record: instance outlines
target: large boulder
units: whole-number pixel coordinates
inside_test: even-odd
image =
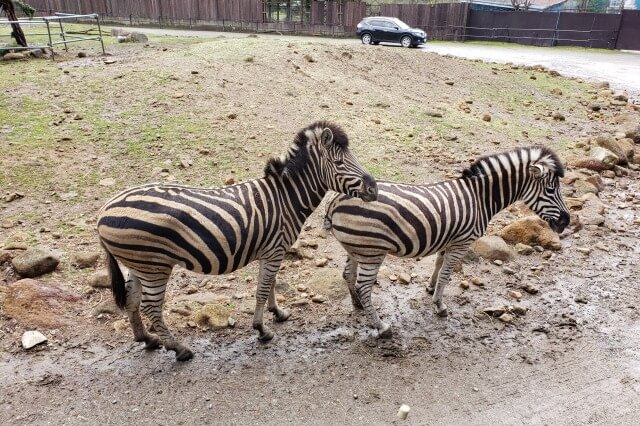
[[[598,146],[591,149],[590,153],[593,158],[601,162],[609,168],[612,168],[620,162],[620,158],[614,153],[608,149]]]
[[[608,134],[603,134],[596,137],[596,142],[597,146],[607,149],[618,157],[618,164],[627,164],[629,156],[633,157],[633,148],[630,153],[629,150],[624,148],[620,142],[615,139],[612,135]]]
[[[207,304],[200,309],[195,315],[195,321],[198,325],[216,330],[227,328],[229,321],[229,316],[231,312],[231,308],[227,305],[217,304]]]
[[[626,138],[630,138],[631,139],[636,143],[640,143],[640,125],[635,125],[630,127],[625,130],[625,134]]]
[[[508,225],[500,231],[500,236],[507,242],[514,245],[518,243],[526,244],[532,246],[538,245],[550,250],[559,250],[561,247],[559,236],[552,230],[546,222],[537,216],[529,216],[519,219]]]
[[[60,253],[58,252],[42,248],[33,248],[28,250],[12,259],[12,263],[16,272],[23,277],[32,278],[51,272],[55,270],[60,260]]]
[[[8,286],[3,306],[4,313],[24,325],[30,327],[55,328],[73,323],[75,316],[75,312],[69,308],[80,300],[80,295],[61,284],[53,282],[46,282],[30,279],[22,279]]]
[[[602,225],[605,221],[605,211],[606,209],[604,203],[594,194],[586,194],[581,198],[582,206],[578,214],[579,221],[584,225]]]
[[[479,256],[491,261],[495,260],[508,261],[513,257],[513,251],[502,237],[494,235],[481,237],[471,245],[471,249]]]

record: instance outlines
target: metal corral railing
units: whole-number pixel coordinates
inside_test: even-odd
[[[48,36],[48,43],[45,45],[30,45],[26,47],[20,46],[0,47],[0,51],[13,50],[26,50],[50,48],[52,59],[55,59],[54,46],[64,44],[65,51],[68,51],[68,44],[78,42],[91,41],[95,40],[100,41],[103,54],[105,54],[104,42],[103,41],[100,20],[98,14],[86,14],[80,15],[76,14],[56,13],[56,15],[40,17],[29,19],[20,19],[16,21],[12,21],[1,19],[0,25],[5,24],[9,25],[16,23],[22,26],[35,26],[42,25],[46,26],[47,33],[28,33],[24,35],[33,36]],[[84,36],[72,35],[65,32],[62,23],[63,20],[92,20],[95,19],[98,27],[98,35]],[[61,39],[55,39],[52,36],[52,30],[57,31],[51,26],[57,22],[60,31],[57,35]],[[0,36],[11,37],[11,34]]]

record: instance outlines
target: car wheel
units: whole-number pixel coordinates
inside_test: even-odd
[[[402,46],[406,48],[407,48],[411,47],[412,43],[412,40],[410,36],[403,36],[400,41]]]
[[[361,40],[363,44],[368,45],[372,43],[372,38],[370,34],[366,33],[361,36]]]

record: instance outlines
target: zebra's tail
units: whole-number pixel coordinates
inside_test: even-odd
[[[109,275],[111,282],[111,287],[115,302],[119,308],[124,309],[126,304],[126,294],[125,279],[115,257],[104,247],[107,255]]]

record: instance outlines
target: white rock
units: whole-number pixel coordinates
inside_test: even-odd
[[[21,341],[24,349],[29,349],[35,346],[45,342],[48,340],[43,334],[38,331],[28,331],[23,334]]]
[[[402,404],[399,409],[397,415],[400,419],[405,420],[407,417],[410,411],[410,406],[406,405],[407,404]]]

